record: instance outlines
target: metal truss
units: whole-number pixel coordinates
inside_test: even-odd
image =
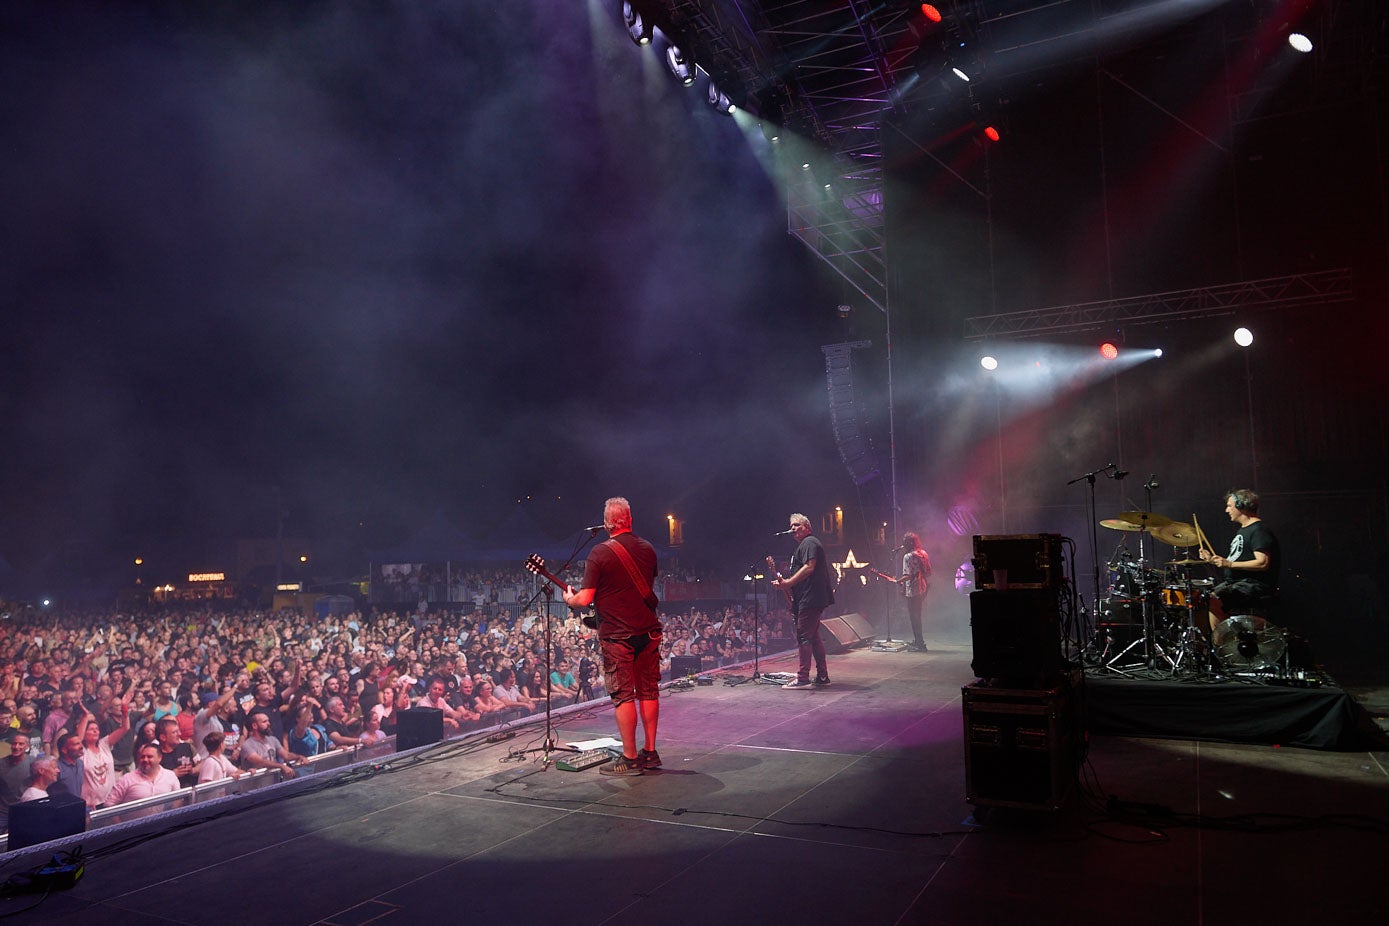
[[[1351,270],[1340,269],[1102,301],[967,318],[964,323],[964,339],[1019,339],[1051,334],[1090,330],[1118,323],[1130,325],[1153,324],[1183,319],[1229,315],[1241,310],[1298,309],[1350,302],[1354,298]]]

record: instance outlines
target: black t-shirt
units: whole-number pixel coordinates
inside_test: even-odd
[[[173,747],[172,751],[166,753],[161,750],[161,757],[160,764],[168,770],[177,772],[181,764],[190,766],[196,763],[195,754],[191,745],[185,742],[180,742]],[[189,775],[180,777],[180,784],[184,787],[190,787],[196,780],[195,776]]]
[[[1275,535],[1262,520],[1257,520],[1241,528],[1232,539],[1227,559],[1236,562],[1253,561],[1255,552],[1263,552],[1269,556],[1269,567],[1264,571],[1234,570],[1225,570],[1227,579],[1252,581],[1269,587],[1270,591],[1277,589],[1281,567],[1281,560],[1279,544]]]
[[[791,575],[795,574],[806,563],[814,561],[814,569],[808,579],[792,587],[795,612],[824,609],[834,603],[833,584],[827,555],[820,541],[812,534],[801,541],[791,561]]]
[[[631,557],[636,570],[649,587],[657,575],[657,556],[651,544],[630,532],[624,532],[595,547],[588,557],[582,588],[593,588],[595,592],[594,604],[602,619],[598,635],[604,639],[621,639],[659,631],[661,627],[659,617],[637,589],[624,563],[608,544],[615,542],[621,544]]]

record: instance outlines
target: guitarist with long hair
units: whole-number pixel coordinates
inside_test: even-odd
[[[595,605],[600,619],[598,631],[606,688],[612,701],[623,747],[623,756],[600,767],[600,774],[612,776],[635,776],[662,766],[656,745],[659,704],[661,623],[656,610],[658,602],[650,585],[657,575],[657,556],[651,544],[633,533],[630,503],[620,496],[606,500],[603,521],[611,539],[592,548],[580,589],[565,588],[564,600],[572,609]],[[636,731],[639,712],[644,736],[644,747],[637,750]]]
[[[922,616],[932,572],[929,556],[922,547],[918,534],[909,531],[903,535],[901,548],[904,552],[901,571],[898,581],[904,594],[913,635],[912,650],[919,652],[927,652],[923,637]]]

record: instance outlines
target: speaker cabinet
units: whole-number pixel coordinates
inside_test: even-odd
[[[702,657],[696,656],[682,655],[684,656],[671,656],[670,678],[676,679],[699,674],[702,670]]]
[[[85,832],[87,824],[87,808],[82,798],[67,793],[15,804],[9,807],[8,850],[14,850]]]
[[[870,643],[876,638],[876,631],[869,619],[861,613],[855,612],[843,615],[841,619],[863,642]]]
[[[822,618],[820,625],[820,636],[827,654],[842,654],[863,641],[847,622],[842,617]]]
[[[439,742],[443,737],[443,713],[441,709],[425,707],[416,707],[399,712],[397,720],[397,749],[402,751]]]
[[[991,679],[1008,686],[1022,688],[1048,688],[1058,684],[1066,668],[1062,658],[1057,592],[1049,589],[1013,589],[1005,590],[984,590],[972,592],[970,598],[973,657],[971,666],[978,678]]]
[[[1066,685],[1044,691],[999,689],[977,683],[962,689],[967,800],[974,805],[1012,807],[1039,810],[1059,810],[1077,782],[1079,763],[1083,754],[1084,724],[1078,693]]]

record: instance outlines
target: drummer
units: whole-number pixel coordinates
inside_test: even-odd
[[[1226,496],[1226,514],[1239,528],[1231,541],[1228,554],[1221,558],[1203,547],[1200,551],[1201,559],[1224,570],[1224,580],[1213,588],[1212,593],[1227,616],[1256,613],[1277,593],[1281,557],[1277,538],[1259,516],[1259,497],[1249,489],[1236,489]],[[1210,619],[1211,629],[1215,628],[1220,619],[1213,609]]]

